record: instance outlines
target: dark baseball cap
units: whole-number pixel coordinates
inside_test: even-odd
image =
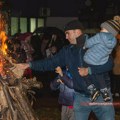
[[[82,24],[79,20],[73,20],[69,22],[65,25],[64,30],[65,31],[69,30],[73,30],[77,29],[84,30],[84,28]]]

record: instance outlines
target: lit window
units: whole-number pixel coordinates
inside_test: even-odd
[[[20,29],[21,33],[23,33],[27,32],[27,18],[20,18]]]
[[[33,32],[35,30],[36,26],[36,19],[35,18],[31,18],[30,21],[30,32]]]
[[[13,35],[18,32],[18,18],[16,17],[11,17],[11,35]]]

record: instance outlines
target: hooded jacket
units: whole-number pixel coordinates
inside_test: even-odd
[[[73,106],[74,96],[73,81],[72,77],[69,71],[70,70],[63,70],[63,74],[62,78],[59,74],[55,79],[56,80],[53,80],[50,84],[51,89],[54,90],[55,90],[59,89],[60,93],[59,91],[59,96],[58,100],[59,104],[61,104],[67,106]],[[59,79],[63,81],[63,83],[57,82],[58,78]]]
[[[72,44],[68,45],[64,47],[55,55],[51,58],[46,59],[37,61],[33,61],[28,64],[30,64],[30,68],[37,71],[50,71],[54,70],[57,66],[63,67],[68,66],[68,68],[73,77],[73,86],[74,90],[83,94],[84,94],[88,95],[87,91],[86,89],[87,89],[85,80],[84,80],[85,78],[79,75],[78,71],[78,67],[82,67],[83,65],[83,58],[85,51],[83,48],[86,39],[86,35],[84,34],[77,38],[77,43],[79,43],[74,45]],[[109,59],[108,62],[103,65],[99,65],[97,66],[91,65],[90,69],[93,75],[94,74],[106,72],[112,69],[113,65],[113,63],[111,59]],[[110,80],[107,76],[106,80],[106,84],[110,87]]]
[[[85,45],[86,49],[87,47],[88,49],[85,54],[84,57],[85,62],[89,64],[96,65],[100,65],[104,64],[108,61],[109,57],[109,56],[111,53],[116,44],[117,40],[116,39],[111,33],[107,32],[102,32],[98,33],[94,36],[86,40]]]

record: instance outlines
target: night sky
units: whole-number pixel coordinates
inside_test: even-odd
[[[39,16],[40,12],[40,8],[50,8],[51,15],[54,16],[77,16],[78,12],[78,1],[80,0],[63,0],[65,1],[61,0],[8,0],[8,3],[12,11],[13,12],[17,14],[18,13],[22,15],[23,16]]]
[[[52,16],[67,17],[71,17],[81,15],[90,15],[91,13],[95,13],[104,14],[107,8],[110,4],[113,4],[113,7],[117,7],[119,5],[120,1],[120,0],[6,0],[8,5],[14,14],[15,15],[26,16],[30,16],[30,17],[34,16],[35,17],[39,17],[40,15],[40,8],[50,8],[50,15]]]

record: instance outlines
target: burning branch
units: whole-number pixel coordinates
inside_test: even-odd
[[[23,75],[23,71],[17,70],[16,65],[13,61],[11,57],[7,55],[7,47],[6,43],[7,37],[4,31],[5,29],[5,23],[4,18],[0,11],[0,119],[5,120],[38,120],[37,116],[35,116],[34,112],[31,107],[31,105],[27,97],[27,93],[29,89],[30,90],[32,86],[35,87],[40,88],[42,87],[42,83],[38,82],[37,81],[35,78],[32,78],[28,80],[25,77],[24,80],[21,76]]]
[[[40,82],[36,82],[38,81],[34,78],[32,78],[28,80],[25,77],[24,79],[19,77],[17,77],[21,74],[23,74],[20,70],[16,70],[15,63],[12,62],[12,58],[8,57],[5,51],[7,50],[3,48],[5,47],[1,47],[0,52],[0,89],[0,99],[1,97],[0,104],[0,108],[1,118],[4,120],[38,120],[38,119],[35,115],[33,110],[32,110],[30,102],[28,101],[27,94],[28,90],[30,90],[32,86],[34,87],[41,88],[42,86]],[[2,45],[6,45],[4,44],[1,42]]]
[[[13,74],[12,77],[13,75],[15,80],[15,78],[19,78],[23,75],[23,71],[21,70],[17,70],[16,66],[15,68],[16,64],[11,61],[13,61],[11,57],[8,57],[7,52],[7,47],[6,43],[7,37],[4,31],[1,31],[0,34],[0,64],[1,66],[0,67],[4,67],[5,68],[0,68],[4,70],[0,72],[1,75],[3,72],[3,71],[7,71],[7,75],[8,73]],[[2,65],[3,64],[5,65]]]

